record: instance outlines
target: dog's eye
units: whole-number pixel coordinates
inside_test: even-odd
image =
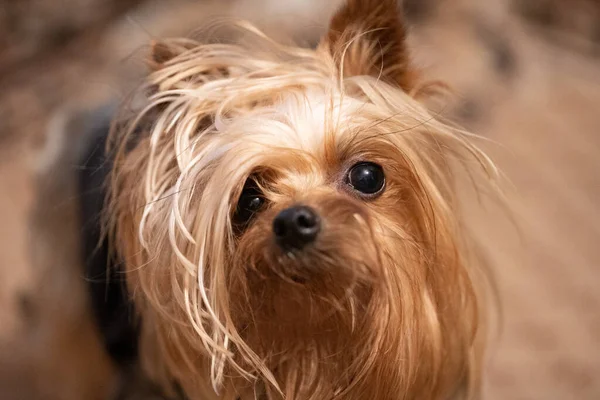
[[[235,224],[242,225],[246,224],[252,220],[255,214],[261,210],[265,203],[265,199],[256,182],[252,179],[249,179],[245,184],[237,204],[233,220]]]
[[[353,166],[348,172],[347,183],[355,190],[366,195],[374,195],[380,192],[383,188],[385,184],[385,176],[382,167],[377,164],[369,162],[362,162]]]

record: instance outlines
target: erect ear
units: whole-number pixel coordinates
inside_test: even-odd
[[[165,43],[157,41],[152,41],[150,51],[149,57],[147,61],[150,70],[154,71],[162,69],[165,63],[172,59],[177,55],[174,49],[169,46]]]
[[[175,40],[152,41],[149,56],[147,60],[147,64],[151,71],[157,71],[165,67],[171,60],[184,53],[196,46],[196,45],[193,41],[182,39]]]
[[[368,75],[378,77],[388,82],[398,85],[406,91],[410,91],[416,79],[416,72],[411,69],[408,52],[406,45],[406,29],[402,12],[397,0],[347,0],[332,18],[328,31],[320,45],[328,50],[334,57],[345,77],[361,75]]]

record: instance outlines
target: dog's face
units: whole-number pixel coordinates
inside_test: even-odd
[[[251,29],[258,47],[176,41],[154,45],[151,104],[147,110],[156,110],[148,125],[142,116],[129,125],[129,132],[140,126],[148,131],[133,148],[118,152],[113,180],[110,214],[129,283],[142,318],[147,347],[157,351],[148,372],[179,382],[192,400],[217,390],[226,398],[254,398],[256,393],[270,399],[448,398],[464,383],[471,383],[475,364],[473,342],[477,326],[478,307],[470,269],[465,260],[453,192],[452,169],[455,159],[469,156],[485,164],[485,158],[453,129],[437,121],[414,97],[419,88],[404,49],[404,30],[394,1],[350,1],[334,18],[329,32],[316,50],[278,46]],[[127,148],[127,132],[120,141]]]

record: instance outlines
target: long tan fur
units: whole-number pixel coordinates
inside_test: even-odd
[[[454,193],[454,167],[494,174],[493,164],[469,142],[469,134],[439,122],[409,91],[419,84],[410,70],[406,53],[393,55],[403,47],[402,21],[392,0],[383,2],[350,0],[334,19],[332,29],[317,50],[278,45],[252,26],[239,22],[236,44],[203,42],[177,39],[155,43],[148,83],[149,105],[135,116],[115,125],[112,150],[116,155],[108,214],[109,227],[126,270],[128,284],[143,322],[142,358],[146,372],[166,388],[176,382],[190,399],[351,399],[446,399],[452,396],[467,397],[476,393],[481,356],[475,345],[483,303],[476,288],[481,279],[468,257]],[[282,254],[273,243],[271,227],[275,213],[297,202],[312,206],[324,220],[323,233],[313,247],[299,255]],[[387,181],[384,193],[374,200],[359,199],[343,182],[349,166],[364,159],[383,165]],[[247,178],[255,178],[268,204],[244,230],[236,229],[231,218]],[[377,42],[390,23],[395,24],[383,47]],[[359,25],[353,18],[360,15],[376,17]],[[392,54],[374,57],[379,50]]]

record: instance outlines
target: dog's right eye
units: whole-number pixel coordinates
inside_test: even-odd
[[[236,225],[244,225],[250,222],[253,218],[262,208],[266,202],[264,197],[258,186],[254,180],[249,179],[245,184],[237,204],[233,220]]]

